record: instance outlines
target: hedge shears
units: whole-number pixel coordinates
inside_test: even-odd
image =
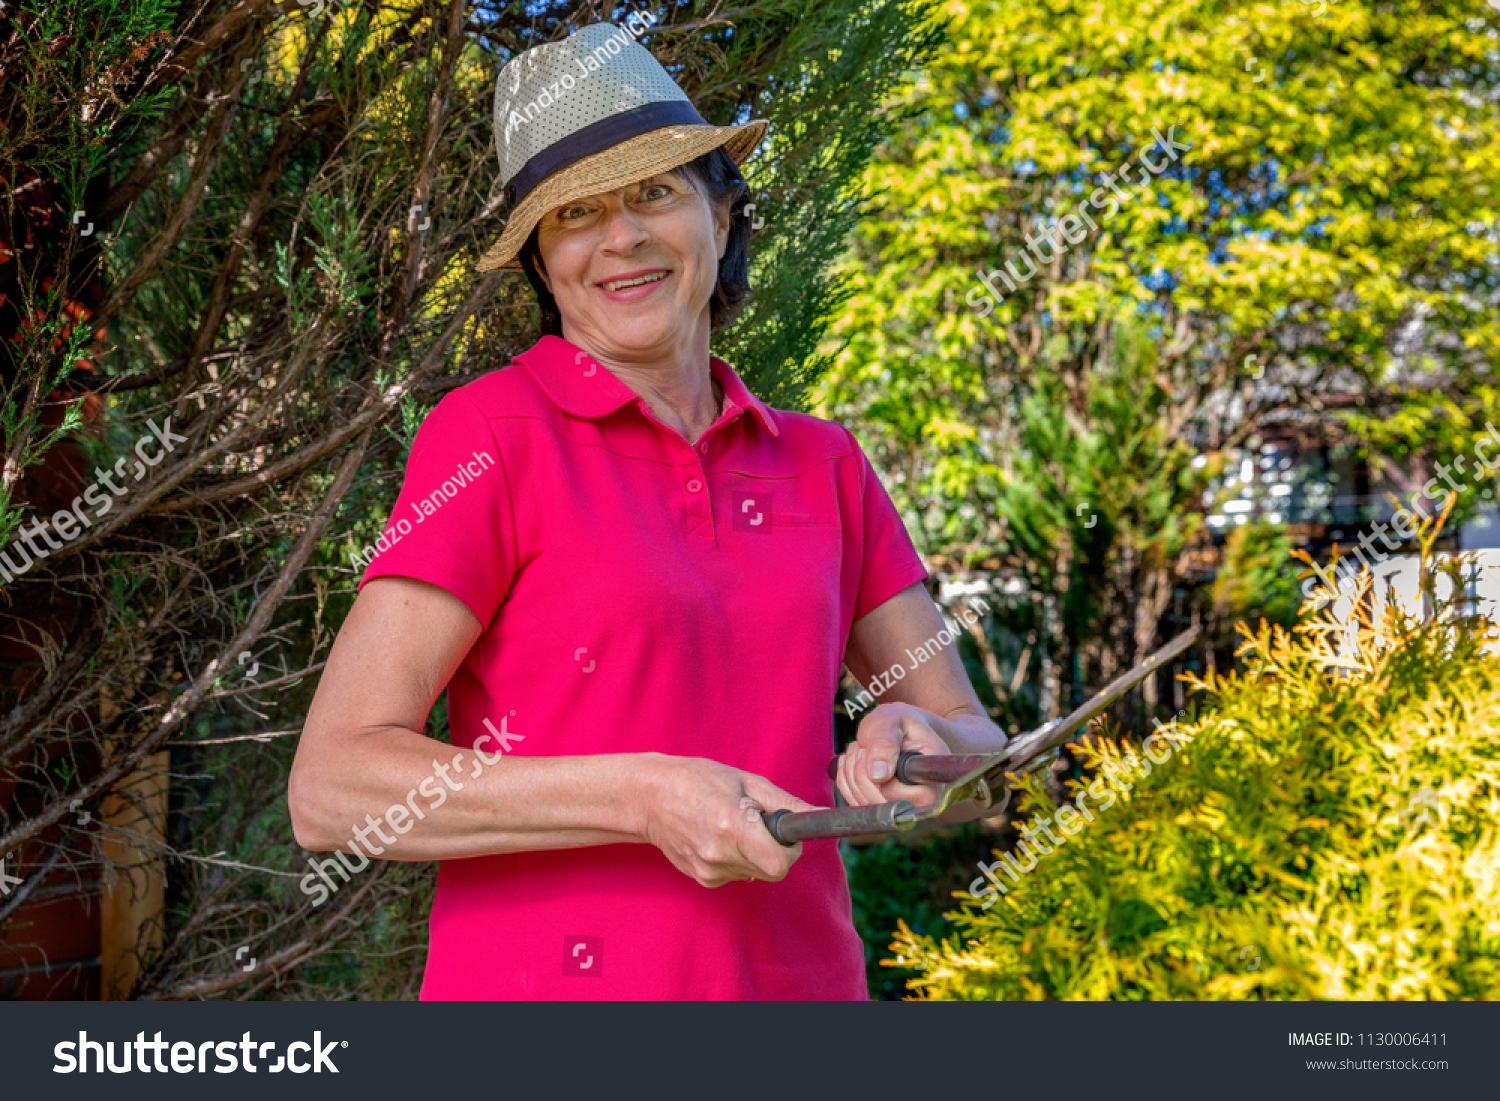
[[[1059,744],[1188,647],[1201,632],[1195,627],[1179,635],[1140,664],[1110,682],[1106,687],[1063,719],[1056,719],[1018,737],[995,755],[927,755],[911,750],[900,755],[895,778],[905,784],[944,784],[936,801],[920,807],[905,799],[868,806],[796,812],[782,809],[761,814],[769,831],[782,845],[791,846],[801,841],[906,832],[969,800],[996,815],[1007,806],[1011,794],[1005,775]],[[830,777],[836,774],[837,757],[829,768]]]

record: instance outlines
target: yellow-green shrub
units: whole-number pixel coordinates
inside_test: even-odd
[[[1346,624],[1310,600],[1292,633],[1275,626],[1242,627],[1244,670],[1228,677],[1194,680],[1200,715],[1179,728],[1190,741],[1064,846],[1057,847],[985,912],[969,897],[951,918],[960,932],[942,941],[900,929],[893,963],[920,972],[911,984],[916,996],[937,999],[1075,998],[1079,999],[1246,998],[1500,998],[1500,667],[1493,624],[1436,599],[1435,578],[1459,568],[1423,566],[1423,587],[1437,608],[1430,620],[1409,616],[1392,600],[1378,621],[1364,610]],[[1091,768],[1121,757],[1119,741],[1096,737],[1083,751]],[[1040,783],[1027,782],[1022,810],[1051,813]]]

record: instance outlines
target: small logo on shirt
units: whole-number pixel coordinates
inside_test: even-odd
[[[587,647],[580,647],[575,650],[574,657],[574,661],[578,662],[588,651]],[[591,673],[596,667],[596,661],[590,658],[586,666],[581,669],[583,673]]]
[[[732,530],[756,533],[769,533],[772,526],[772,497],[770,493],[762,490],[748,491],[733,491],[731,496],[732,510]]]
[[[562,972],[563,976],[602,977],[603,959],[603,938],[586,936],[565,936]]]

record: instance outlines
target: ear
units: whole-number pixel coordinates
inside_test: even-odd
[[[725,254],[731,221],[731,215],[732,201],[727,201],[713,210],[717,257],[721,260]]]
[[[533,254],[533,262],[538,276],[543,283],[549,293],[554,293],[541,251],[538,247]]]

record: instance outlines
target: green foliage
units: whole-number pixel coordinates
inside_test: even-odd
[[[930,24],[934,0],[860,0],[808,7],[802,0],[775,0],[741,9],[732,30],[711,40],[723,49],[728,73],[753,69],[770,36],[779,37],[778,64],[761,79],[736,82],[734,100],[706,104],[711,121],[726,122],[760,115],[770,121],[767,139],[747,169],[755,210],[751,224],[766,223],[753,237],[751,280],[755,293],[741,320],[723,335],[718,353],[733,363],[760,398],[780,408],[803,408],[806,386],[826,373],[832,357],[817,350],[828,323],[850,293],[842,274],[833,267],[866,209],[862,178],[874,149],[892,125],[889,115],[879,109],[910,70],[933,54],[940,38]]]
[[[7,41],[6,75],[0,81],[0,180],[6,194],[0,217],[0,299],[0,433],[8,452],[0,485],[0,546],[8,544],[26,515],[16,504],[25,471],[38,465],[55,444],[78,432],[83,413],[76,403],[65,406],[57,423],[44,425],[43,403],[84,361],[93,334],[76,327],[68,286],[53,273],[79,263],[80,245],[68,214],[86,207],[87,185],[102,171],[111,143],[119,134],[160,116],[166,102],[159,90],[131,96],[129,105],[121,104],[116,90],[135,81],[149,46],[163,38],[178,5],[172,0],[81,0],[66,4],[29,1],[0,23]],[[36,364],[31,378],[18,379],[13,363],[28,360]],[[45,231],[52,219],[71,225],[64,237]]]
[[[1264,524],[1236,525],[1224,544],[1223,563],[1212,584],[1212,599],[1220,620],[1251,621],[1262,619],[1290,628],[1296,621],[1301,595],[1295,579],[1288,574],[1285,564],[1292,551],[1292,540],[1283,528]]]
[[[29,2],[21,18],[1,17],[14,63],[0,69],[0,176],[16,191],[25,171],[47,178],[32,224],[40,243],[12,265],[0,254],[0,294],[8,328],[0,324],[7,458],[0,518],[25,464],[78,425],[39,419],[49,397],[92,342],[92,368],[71,383],[103,392],[90,399],[91,460],[129,451],[148,419],[172,414],[189,440],[95,525],[5,588],[7,598],[44,600],[64,575],[74,618],[28,698],[0,700],[1,781],[36,782],[36,807],[0,806],[0,854],[35,842],[25,864],[77,883],[99,878],[97,851],[80,828],[42,838],[73,790],[104,800],[116,781],[98,762],[172,747],[167,908],[161,952],[149,953],[135,993],[172,997],[414,996],[435,868],[382,865],[317,912],[297,884],[305,869],[285,804],[288,763],[327,649],[354,599],[349,551],[372,542],[388,518],[410,442],[425,413],[449,391],[505,364],[536,340],[536,303],[523,278],[476,275],[473,265],[503,224],[491,126],[494,79],[507,58],[621,11],[553,2],[467,5],[456,37],[448,2],[257,6],[222,0],[187,6],[160,0]],[[694,0],[666,5],[644,41],[712,122],[770,118],[770,142],[746,170],[766,222],[752,249],[753,306],[714,343],[766,400],[794,409],[825,362],[817,350],[840,294],[832,263],[859,215],[861,175],[890,120],[880,104],[931,44],[927,0],[836,0],[810,11],[802,0],[758,0],[730,11]],[[51,742],[102,747],[65,786],[28,756]],[[238,945],[277,967],[248,977],[233,958]],[[86,237],[67,220],[82,189],[95,227]],[[249,652],[263,671],[255,681],[236,659]],[[114,717],[95,721],[104,693]]]
[[[162,114],[170,96],[161,88],[127,96],[129,103],[122,103],[117,89],[133,84],[142,58],[166,37],[180,6],[177,0],[25,0],[9,23],[27,25],[27,32],[11,38],[9,65],[18,66],[26,80],[11,87],[0,133],[0,179],[16,179],[27,171],[51,175],[70,186],[65,201],[76,205],[88,180],[104,166],[113,138]]]
[[[866,175],[881,204],[859,227],[846,266],[854,292],[831,335],[843,345],[816,395],[818,412],[855,425],[926,551],[963,567],[994,560],[1058,603],[1059,627],[1042,629],[1030,674],[1047,681],[1073,670],[1075,689],[1143,655],[1175,601],[1206,505],[1190,482],[1211,475],[1216,455],[1246,442],[1271,414],[1357,443],[1380,469],[1419,456],[1438,461],[1467,450],[1500,408],[1493,372],[1500,346],[1495,237],[1500,166],[1500,72],[1493,52],[1500,14],[1491,4],[1345,1],[1332,6],[1231,0],[953,0],[943,6],[948,43],[895,104],[903,123]],[[1036,250],[1038,272],[990,309],[978,276],[1013,262],[1022,277],[1028,243],[1088,203],[1096,225],[1067,247]],[[1137,182],[1117,201],[1104,183],[1128,163]],[[1210,457],[1209,467],[1186,471],[1168,440]],[[1133,386],[1100,404],[1099,375]],[[1157,135],[1191,147],[1169,162]],[[1250,355],[1267,370],[1258,384],[1245,368]],[[1139,167],[1146,154],[1165,167],[1153,177]]]
[[[956,889],[969,884],[976,860],[986,857],[994,838],[977,824],[971,823],[944,829],[916,841],[900,836],[861,846],[841,844],[840,848],[848,875],[855,928],[864,943],[867,975],[871,999],[892,1000],[901,998],[907,981],[918,976],[916,971],[885,966],[880,962],[903,920],[916,932],[937,935],[948,929],[943,913]]]
[[[1161,364],[1157,350],[1135,322],[1121,323],[1115,357],[1079,379],[1069,381],[1061,354],[1053,361],[1044,353],[1030,384],[1017,401],[1013,424],[1016,446],[1006,457],[990,506],[1005,526],[1005,545],[1027,566],[1034,585],[1063,592],[1062,615],[1071,636],[1093,634],[1098,620],[1112,612],[1109,569],[1123,544],[1137,559],[1154,564],[1173,560],[1202,528],[1202,515],[1193,507],[1206,485],[1205,471],[1192,469],[1193,449],[1157,413],[1158,405],[1171,399],[1155,379]],[[973,493],[958,471],[959,463],[939,459],[937,477],[946,476],[955,497]]]
[[[913,985],[921,997],[936,999],[1308,999],[1493,998],[1500,995],[1500,673],[1493,652],[1500,639],[1494,624],[1441,599],[1442,585],[1463,587],[1459,563],[1424,564],[1424,588],[1438,614],[1424,620],[1393,600],[1376,613],[1368,600],[1348,623],[1309,603],[1297,628],[1243,628],[1243,672],[1193,682],[1215,706],[1179,728],[1182,746],[1067,844],[1059,846],[985,911],[972,901],[950,916],[962,932],[945,940],[905,930],[896,939],[894,965],[921,972]],[[1121,767],[1126,751],[1116,739],[1098,738],[1081,749],[1090,768]],[[1031,783],[1021,802],[1035,817],[1052,809],[1040,788]]]

